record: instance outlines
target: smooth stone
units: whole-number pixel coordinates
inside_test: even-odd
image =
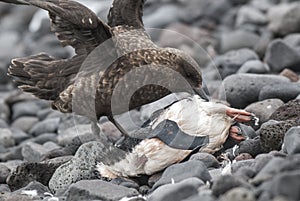
[[[81,180],[91,179],[95,177],[95,173],[94,169],[98,155],[103,151],[98,148],[103,144],[96,142],[89,142],[80,146],[75,155],[70,161],[57,168],[49,182],[49,188],[54,192],[62,191],[69,187],[71,184]]]
[[[242,201],[240,200],[247,201],[256,201],[255,195],[253,191],[251,191],[248,189],[241,187],[236,187],[238,188],[234,188],[225,193],[222,197],[221,195],[220,201]]]
[[[292,33],[299,32],[300,30],[299,19],[300,21],[300,3],[298,2],[294,2],[292,3],[285,3],[274,6],[268,11],[267,16],[269,20],[269,23],[268,28],[274,33],[280,35],[284,35],[282,36]]]
[[[0,128],[9,128],[8,124],[5,120],[1,119],[0,120]]]
[[[29,116],[28,117],[24,116],[19,118],[18,118],[15,120],[13,122],[11,126],[19,129],[25,132],[28,132],[33,126],[34,125],[38,122],[38,118],[37,117],[33,117]]]
[[[79,137],[82,141],[86,142],[86,141],[94,139],[94,135],[92,134],[91,125],[89,124],[84,124],[80,125],[77,125],[73,127],[71,127],[59,133],[57,138],[58,142],[59,145],[64,146],[71,143],[74,138]]]
[[[48,160],[38,163],[36,163],[26,162],[18,165],[17,168],[13,168],[12,172],[11,173],[7,179],[7,183],[13,191],[14,191],[23,187],[27,185],[32,181],[37,181],[41,183],[46,186],[48,186],[48,183],[54,172],[58,167],[70,160],[71,160],[72,157],[60,157],[54,159]]]
[[[6,180],[9,174],[10,174],[10,170],[7,166],[0,164],[0,184],[2,184],[6,183]]]
[[[48,193],[50,192],[48,188],[48,187],[37,181],[31,181],[29,184],[24,187],[13,192],[13,194],[24,194],[24,192],[33,191],[37,192],[36,193],[36,195],[29,196],[31,197],[31,198],[36,200],[37,199],[42,199],[46,196],[45,195],[44,193]]]
[[[12,127],[11,129],[13,137],[15,141],[15,142],[17,145],[21,143],[26,140],[28,140],[31,136],[28,135],[28,134],[21,130],[17,128]]]
[[[1,31],[0,34],[0,41],[1,47],[0,45],[0,50],[2,53],[0,57],[0,58],[4,59],[5,58],[9,58],[13,56],[11,55],[21,56],[20,51],[17,50],[19,49],[17,46],[19,39],[20,41],[20,36],[17,32],[13,31]]]
[[[220,52],[222,53],[226,53],[226,52],[240,49],[245,48],[253,49],[258,42],[260,37],[256,34],[255,33],[244,30],[234,30],[234,31],[226,33],[221,34],[220,39]]]
[[[36,137],[32,138],[27,141],[29,141],[39,144],[43,144],[50,141],[56,143],[58,143],[57,136],[57,134],[53,133],[46,133],[42,134]]]
[[[287,131],[284,137],[284,139],[283,143],[284,147],[283,150],[284,150],[289,154],[293,154],[300,153],[300,126],[296,127],[293,127]]]
[[[258,9],[254,7],[245,5],[247,6],[242,6],[239,10],[237,14],[236,22],[236,26],[238,27],[245,24],[249,24],[264,25],[268,22],[268,20],[265,14]]]
[[[259,60],[252,60],[245,62],[240,68],[237,72],[238,73],[251,73],[264,74],[269,72],[270,70],[269,66],[265,64]]]
[[[295,100],[290,101],[286,103],[280,107],[271,115],[270,119],[273,119],[279,121],[292,120],[296,120],[300,119],[300,101],[299,99],[295,99]]]
[[[51,150],[62,148],[60,146],[53,142],[49,141],[45,143],[43,145],[41,145],[50,151],[53,151]]]
[[[255,114],[255,116],[259,118],[259,125],[263,124],[264,123],[269,120],[271,116],[278,108],[284,104],[284,103],[282,100],[278,99],[267,99],[265,100],[256,102],[249,105],[245,108],[245,110],[251,113]],[[254,124],[253,126],[255,126]]]
[[[223,176],[222,176],[213,183],[212,188],[212,193],[217,197],[221,196],[222,195],[232,189],[237,187],[241,187],[252,190],[252,186],[244,181],[231,175],[225,175]]]
[[[252,50],[244,48],[245,49],[233,50],[228,52],[223,55],[218,56],[214,58],[212,62],[207,66],[210,69],[216,69],[219,74],[218,76],[221,76],[221,78],[224,78],[232,74],[236,73],[241,66],[246,62],[250,60],[257,60],[259,59],[257,54]]]
[[[199,152],[200,153],[193,154],[190,158],[189,160],[198,160],[202,162],[206,165],[207,168],[219,168],[220,166],[220,165],[217,159],[211,154],[207,153],[203,153]]]
[[[6,184],[0,184],[0,194],[3,194],[11,192],[11,191],[8,185]]]
[[[286,44],[292,47],[295,47],[300,46],[300,34],[298,33],[292,33],[294,34],[290,34],[284,37],[283,40]]]
[[[211,180],[214,181],[218,179],[218,178],[222,176],[222,169],[220,168],[216,168],[218,169],[213,169],[209,170],[209,172],[212,178]]]
[[[270,160],[274,158],[275,157],[270,154],[264,154],[266,153],[262,154],[261,154],[255,157],[255,162],[256,162],[253,169],[254,169],[255,172],[260,172],[263,168]]]
[[[68,194],[66,201],[71,201],[92,200],[114,201],[116,201],[123,199],[121,198],[135,196],[139,194],[137,190],[128,188],[103,181],[99,180],[82,180],[82,181],[75,182],[77,183],[71,185],[67,192]]]
[[[258,101],[260,91],[264,86],[277,84],[288,83],[289,79],[281,76],[273,75],[248,74],[247,74],[237,74],[226,77],[223,82],[223,85],[225,92],[220,91],[219,98],[221,100],[223,100],[226,93],[226,98],[227,102],[229,102],[232,107],[239,108],[244,108],[250,104]]]
[[[0,128],[0,145],[4,146],[5,147],[11,147],[15,145],[15,141],[12,133],[10,129],[4,128]]]
[[[32,199],[27,195],[21,195],[7,194],[9,195],[4,195],[5,201],[34,201],[34,199]]]
[[[259,9],[260,10],[264,12],[268,11],[271,7],[275,5],[276,2],[271,0],[253,0],[250,2],[250,6],[252,6]]]
[[[55,133],[58,127],[60,120],[60,118],[52,118],[50,119],[46,119],[42,121],[37,123],[30,129],[29,133],[34,136],[37,136],[44,133]]]
[[[25,161],[32,162],[39,162],[42,156],[43,155],[51,150],[53,150],[53,148],[48,148],[42,145],[32,142],[28,142],[24,144],[23,143],[22,152],[22,156],[23,156]]]
[[[268,65],[269,65],[272,72],[279,72],[283,70],[285,68],[289,68],[296,71],[300,63],[300,53],[294,48],[289,46],[282,41],[284,40],[278,39],[274,39],[268,46],[264,60],[265,60]]]
[[[150,195],[148,200],[151,201],[164,201],[169,200],[176,201],[180,201],[198,193],[198,190],[197,190],[200,186],[204,185],[203,181],[197,178],[193,177],[180,181],[179,183],[169,184],[164,185],[158,188],[152,193]]]
[[[298,83],[283,83],[281,84],[275,84],[272,86],[266,86],[261,89],[259,96],[259,100],[262,100],[274,98],[278,98],[285,102],[287,102],[291,100],[296,98],[300,93],[300,84]]]
[[[204,201],[215,201],[215,199],[212,195],[208,194],[200,194],[192,196],[191,196],[186,199],[182,200],[183,201],[201,201],[199,200]]]
[[[209,173],[207,168],[203,162],[195,160],[191,160],[186,162],[172,165],[167,168],[166,169],[163,173],[160,179],[156,182],[152,188],[152,189],[156,189],[160,186],[174,182],[179,182],[183,180],[191,177],[195,177],[198,178],[204,182],[212,180],[211,179],[211,177]]]
[[[0,161],[7,161],[12,160],[23,159],[23,157],[21,153],[22,147],[23,146],[18,145],[16,146],[14,146],[7,149],[6,152],[2,153],[0,153]]]
[[[6,162],[2,162],[1,164],[2,164],[9,168],[11,171],[16,169],[17,167],[18,166],[22,164],[24,162],[21,160],[10,160]]]
[[[274,39],[274,34],[270,31],[266,29],[261,33],[261,34],[260,38],[258,42],[254,48],[255,52],[259,55],[260,58],[264,58],[266,51],[269,45]],[[267,69],[270,69],[270,67],[268,66],[269,68]]]
[[[243,179],[245,181],[249,181],[249,179],[253,178],[256,174],[255,170],[253,170],[253,167],[242,167],[238,169],[233,175],[238,178]]]
[[[286,68],[279,74],[282,76],[284,76],[290,79],[291,82],[298,82],[300,78],[298,74],[291,70],[287,68]]]
[[[244,160],[238,161],[234,163],[231,164],[231,171],[233,174],[237,172],[240,168],[245,167],[253,167],[255,163],[255,160],[253,159],[247,159],[249,160]]]
[[[150,27],[151,28],[153,27],[157,28],[162,27],[178,20],[179,16],[179,7],[174,5],[166,5],[161,7],[160,7],[153,13],[151,15],[145,16],[144,20],[143,20],[146,27]]]
[[[279,172],[270,179],[270,180],[263,183],[259,186],[257,194],[261,196],[260,197],[259,201],[261,200],[262,201],[267,199],[265,198],[269,198],[274,201],[281,197],[288,201],[295,201],[300,199],[299,187],[300,183],[300,174],[298,169],[297,171],[281,172]]]
[[[23,101],[25,102],[21,102],[15,103],[12,107],[12,119],[14,120],[22,116],[36,116],[37,111],[41,110],[40,109],[40,108],[36,103],[35,101]]]
[[[10,110],[7,104],[5,104],[0,98],[0,119],[2,119],[7,122],[8,122],[8,120],[10,116]]]
[[[272,159],[267,162],[267,164],[263,166],[263,167],[258,173],[251,181],[252,184],[257,185],[258,185],[272,179],[276,175],[283,172],[291,171],[295,170],[299,171],[300,169],[300,162],[299,157],[282,158],[280,157],[273,157]]]
[[[277,122],[279,121],[270,120],[262,125],[258,132],[260,137],[260,144],[264,152],[269,152],[275,150],[281,150],[281,149],[285,134],[291,127],[300,125],[300,122],[297,122],[293,120],[281,121]]]

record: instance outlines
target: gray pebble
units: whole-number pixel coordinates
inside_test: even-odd
[[[74,138],[78,137],[84,142],[94,139],[94,135],[92,133],[90,124],[83,124],[81,125],[77,125],[73,127],[67,129],[63,132],[61,132],[59,133],[57,138],[58,140],[58,144],[63,146],[71,143]]]
[[[30,134],[34,136],[37,136],[44,133],[55,133],[58,127],[60,120],[60,118],[49,118],[35,124],[29,131]]]
[[[300,54],[295,48],[291,47],[286,44],[280,39],[276,39],[271,42],[268,46],[264,60],[265,60],[268,65],[269,65],[272,72],[279,72],[283,70],[285,68],[289,68],[297,70],[297,68],[300,63]]]
[[[179,183],[171,184],[167,184],[162,186],[158,188],[152,193],[151,193],[149,197],[149,201],[164,201],[169,200],[176,201],[180,201],[198,193],[197,189],[201,186],[204,185],[203,181],[197,178],[192,177],[181,181]]]
[[[15,141],[12,133],[10,129],[4,128],[0,128],[0,145],[4,146],[5,147],[11,147],[15,145]]]
[[[16,128],[14,128],[12,127],[11,129],[13,137],[15,141],[15,142],[17,145],[29,139],[32,136],[30,136],[26,133],[23,131]]]
[[[285,103],[282,100],[278,99],[267,99],[265,100],[256,102],[249,105],[245,108],[245,110],[254,114],[259,118],[259,123],[260,125],[269,120],[270,116],[281,106]]]
[[[239,73],[251,73],[264,74],[270,71],[269,66],[265,64],[259,60],[251,60],[246,62],[240,67],[240,69],[236,72]]]
[[[284,37],[283,42],[292,47],[296,47],[300,46],[300,34],[298,33],[292,33],[294,34],[290,34]]]
[[[283,143],[284,147],[283,149],[289,154],[293,154],[300,153],[300,126],[296,127],[293,127],[287,131],[286,135],[285,133],[284,141]]]
[[[269,85],[280,84],[289,82],[289,79],[281,76],[271,75],[249,74],[237,74],[226,77],[223,82],[223,86],[225,90],[226,98],[232,107],[239,108],[244,108],[250,104],[254,102],[258,101],[260,91],[264,86]],[[219,97],[222,100],[225,94],[221,91]]]
[[[255,195],[253,191],[251,191],[248,189],[242,187],[238,187],[230,190],[223,195],[220,200],[223,201],[256,201]]]
[[[190,158],[189,160],[198,160],[202,162],[206,165],[207,168],[219,168],[220,165],[219,164],[218,160],[212,155],[207,153],[203,153],[199,152],[200,153],[193,154]]]
[[[21,102],[15,103],[12,107],[12,119],[16,119],[22,116],[36,116],[37,111],[39,111],[40,107],[35,103],[37,102],[31,101],[23,101],[25,102]]]
[[[36,117],[27,116],[23,116],[23,117],[18,118],[15,120],[13,122],[11,126],[19,129],[25,132],[28,132],[33,126],[35,124],[38,122],[38,118]]]
[[[206,166],[205,166],[203,162],[196,160],[193,160],[182,163],[173,165],[168,167],[163,173],[161,177],[154,185],[152,189],[156,189],[160,186],[171,183],[172,181],[177,182],[179,182],[183,180],[191,177],[195,177],[200,179],[204,182],[208,181],[212,178],[211,177]]]
[[[236,20],[236,26],[240,26],[246,24],[250,24],[263,25],[267,23],[268,21],[268,20],[264,13],[262,12],[258,9],[254,7],[245,5],[247,6],[243,6],[239,9]]]
[[[22,155],[25,161],[34,162],[39,162],[42,156],[43,155],[52,149],[33,142],[28,142],[25,144],[23,144],[22,151]]]
[[[272,86],[268,85],[263,87],[260,92],[259,95],[259,100],[264,100],[274,98],[278,98],[285,102],[287,102],[291,100],[296,98],[300,92],[300,84],[298,83],[283,83],[279,84],[275,84]]]
[[[138,191],[134,189],[132,189],[117,185],[107,182],[99,180],[83,180],[71,185],[67,192],[67,197],[66,201],[71,201],[92,200],[107,200],[116,201],[126,197],[138,196]]]
[[[6,183],[6,180],[10,172],[10,170],[7,166],[0,164],[0,184],[2,184]]]

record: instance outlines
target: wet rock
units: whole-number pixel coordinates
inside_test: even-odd
[[[298,22],[299,22],[300,18],[300,3],[298,2],[293,2],[295,3],[284,4],[280,4],[271,8],[268,13],[267,16],[270,22],[268,28],[273,32],[276,34],[281,35],[287,35],[287,34],[296,32],[300,31],[300,26]]]
[[[290,101],[287,103],[286,103],[280,107],[271,115],[270,119],[273,119],[278,121],[291,120],[296,120],[300,119],[300,100],[298,99]]]
[[[56,129],[57,130],[60,120],[60,118],[49,118],[51,119],[46,119],[42,121],[37,123],[30,129],[29,133],[34,136],[37,136],[44,133],[55,133]]]
[[[69,201],[93,200],[114,201],[120,200],[124,197],[129,197],[138,195],[138,193],[135,189],[131,189],[121,186],[116,185],[111,183],[99,180],[83,180],[73,184],[72,184],[68,190],[68,195],[66,200]]]
[[[34,117],[27,116],[29,117],[24,116],[19,118],[18,118],[13,122],[11,126],[19,129],[25,132],[28,132],[33,126],[34,125],[38,122],[38,118]]]
[[[15,141],[12,133],[11,130],[10,130],[6,128],[0,128],[0,145],[4,146],[5,147],[10,147],[15,145]]]
[[[240,68],[237,72],[238,73],[253,73],[262,74],[266,73],[270,71],[269,66],[263,63],[259,60],[252,60],[245,62]]]
[[[263,25],[267,23],[268,21],[268,20],[264,13],[262,12],[258,9],[254,7],[245,5],[247,6],[243,6],[239,9],[236,20],[236,26],[238,26],[238,27],[245,24],[250,24]]]
[[[291,82],[298,82],[299,80],[300,79],[298,74],[297,74],[293,71],[287,68],[286,68],[279,74],[282,76],[284,76],[290,79]]]
[[[99,154],[102,150],[99,149],[100,145],[96,142],[89,142],[82,145],[77,151],[74,157],[68,162],[59,167],[55,172],[49,182],[49,188],[55,192],[59,191],[64,190],[70,185],[78,181],[87,179],[91,179],[95,177],[94,168],[96,163],[96,159]]]
[[[229,75],[236,73],[241,66],[246,62],[250,60],[258,60],[258,58],[257,54],[253,51],[249,49],[238,49],[240,50],[236,50],[230,51],[223,55],[219,56],[218,56],[214,59],[212,63],[210,63],[208,67],[213,69],[215,67],[217,68],[218,72],[221,76],[221,78],[224,78]]]
[[[10,170],[7,166],[0,164],[0,184],[2,184],[6,183],[6,179],[8,176],[10,172]]]
[[[212,186],[212,193],[217,197],[218,197],[223,194],[232,189],[238,187],[242,187],[247,189],[251,189],[252,187],[251,185],[245,182],[244,181],[234,177],[235,176],[228,175],[224,175],[214,182]]]
[[[239,108],[243,108],[252,103],[258,101],[260,91],[264,86],[269,85],[271,86],[275,84],[280,84],[290,82],[287,78],[279,76],[273,75],[248,74],[236,74],[226,77],[223,82],[223,86],[225,90],[226,98],[232,107]],[[222,101],[224,94],[221,90],[219,97]]]
[[[291,47],[286,44],[280,39],[276,39],[271,42],[268,47],[266,51],[265,60],[268,65],[269,65],[272,72],[279,72],[283,70],[285,68],[289,68],[297,70],[298,65],[300,64],[300,53],[295,49]]]
[[[60,157],[62,158],[58,158],[45,161],[38,163],[34,163],[26,162],[21,164],[17,166],[17,168],[12,171],[10,175],[7,179],[7,183],[13,191],[23,187],[25,186],[32,181],[37,181],[41,183],[46,186],[48,186],[48,183],[54,172],[59,166],[65,163],[70,160],[70,157]]]
[[[289,154],[293,154],[300,153],[300,128],[299,126],[297,127],[293,127],[287,131],[284,137],[284,141],[283,143],[284,147],[283,149]]]
[[[203,153],[199,152],[200,153],[193,154],[190,158],[189,160],[198,160],[202,162],[206,165],[207,168],[219,168],[220,165],[219,164],[218,160],[212,155],[207,153]]]
[[[181,181],[181,182],[173,184],[167,184],[160,187],[155,190],[149,197],[149,201],[163,201],[167,200],[178,201],[182,201],[182,200],[198,193],[198,190],[197,190],[200,186],[204,185],[203,181],[197,178],[189,178],[187,179]]]
[[[265,100],[253,103],[249,105],[245,108],[245,110],[254,114],[259,118],[259,123],[260,125],[269,120],[271,115],[281,106],[285,103],[282,100],[278,99],[267,99]]]
[[[232,50],[237,50],[242,48],[246,48],[253,49],[259,40],[259,36],[251,32],[250,32],[243,30],[235,30],[235,31],[227,33],[222,34],[220,40],[220,51],[221,53],[225,53]]]
[[[273,150],[280,150],[282,145],[285,134],[291,127],[296,126],[300,123],[297,122],[292,120],[283,121],[277,122],[279,121],[270,120],[262,125],[259,131],[258,130],[260,137],[260,144],[264,152],[269,152]]]
[[[195,177],[200,179],[204,182],[208,181],[212,178],[211,177],[209,173],[205,164],[200,161],[195,160],[191,160],[183,163],[177,164],[170,166],[163,172],[162,176],[154,185],[152,189],[156,189],[160,186],[171,183],[173,179],[174,182],[179,182],[183,180],[191,177]]]

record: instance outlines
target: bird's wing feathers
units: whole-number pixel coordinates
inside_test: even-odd
[[[143,10],[143,6],[145,2],[145,0],[114,0],[113,5],[110,10],[108,16],[108,23],[111,27],[123,25],[131,26],[138,29],[144,27],[143,20],[142,22]]]
[[[33,5],[48,11],[52,22],[51,29],[57,36],[63,46],[71,45],[70,46],[74,47],[77,54],[86,54],[90,53],[93,49],[103,42],[111,37],[109,26],[100,20],[91,10],[79,3],[74,1],[62,0],[51,0],[47,1],[35,0],[28,0],[29,3]]]

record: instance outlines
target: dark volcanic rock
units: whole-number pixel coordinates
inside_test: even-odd
[[[285,102],[287,102],[297,97],[300,93],[300,84],[290,83],[283,83],[279,84],[275,84],[272,86],[264,86],[261,90],[259,94],[259,100],[262,100],[274,98],[278,98]]]
[[[198,190],[197,190],[200,186],[204,185],[203,181],[197,178],[188,178],[178,183],[172,184],[167,184],[162,186],[158,188],[152,193],[151,193],[149,197],[149,201],[165,201],[169,200],[176,201],[182,201],[182,200],[198,193]]]
[[[283,141],[284,146],[284,150],[289,154],[293,154],[300,153],[300,126],[296,127],[293,127],[287,131],[284,137],[284,143]]]
[[[279,39],[276,39],[270,43],[267,49],[265,57],[265,60],[270,67],[272,72],[279,72],[283,70],[285,68],[297,69],[300,63],[300,53],[295,49],[289,46]]]
[[[253,139],[249,139],[240,143],[238,148],[235,153],[236,155],[244,153],[248,153],[249,154],[253,157],[255,157],[259,154],[263,152],[262,147],[261,149],[260,139],[261,138],[257,137]]]
[[[262,125],[259,131],[260,141],[261,146],[264,152],[269,152],[273,150],[280,150],[282,145],[285,134],[291,127],[299,125],[300,124],[296,121],[292,120],[283,121],[277,122],[279,121],[270,120]]]
[[[191,160],[183,163],[173,165],[168,167],[163,173],[162,177],[154,184],[153,189],[155,189],[159,187],[160,186],[171,183],[173,179],[174,182],[178,182],[191,177],[195,177],[200,179],[204,182],[209,181],[211,178],[206,166],[200,161],[195,160]]]
[[[243,108],[252,103],[257,101],[259,96],[260,91],[264,86],[268,85],[272,86],[275,84],[280,84],[290,82],[287,78],[281,76],[271,75],[249,74],[237,74],[226,77],[223,82],[223,86],[225,90],[225,94],[220,91],[219,99],[224,99],[224,95],[232,107]]]
[[[294,120],[300,119],[300,100],[298,99],[290,101],[289,102],[285,104],[280,107],[271,115],[270,119],[273,119],[278,121],[282,121],[292,119],[296,119]]]
[[[92,200],[115,201],[117,201],[125,197],[135,196],[139,194],[135,189],[125,188],[127,187],[120,186],[103,181],[99,180],[83,180],[71,185],[68,191],[67,201],[71,201]]]
[[[8,185],[9,185],[12,190],[16,190],[25,186],[32,181],[38,181],[44,185],[48,186],[48,183],[54,172],[59,166],[65,163],[70,160],[70,157],[61,157],[63,158],[58,158],[46,161],[39,163],[23,163],[16,168],[9,176],[7,180]]]

